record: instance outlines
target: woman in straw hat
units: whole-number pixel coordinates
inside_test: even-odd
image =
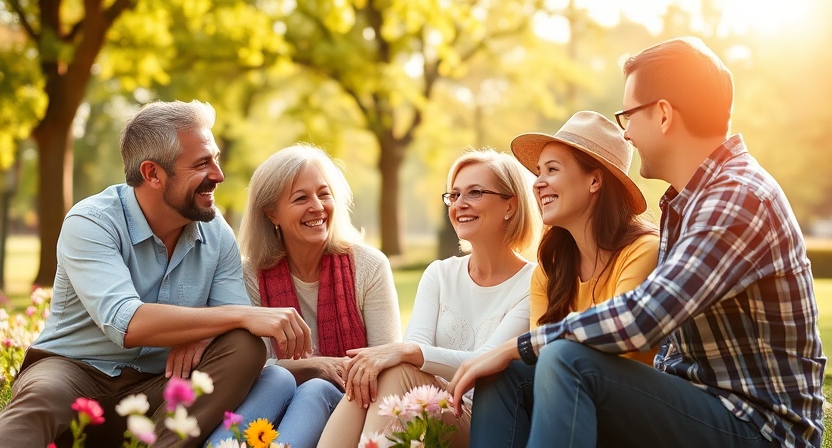
[[[511,148],[517,159],[538,177],[533,187],[538,197],[546,230],[538,250],[538,266],[532,276],[530,315],[531,328],[561,320],[570,312],[579,312],[634,288],[644,281],[657,264],[658,240],[656,227],[639,216],[646,210],[646,202],[640,190],[627,174],[632,158],[632,149],[616,125],[597,112],[581,111],[572,116],[555,135],[535,133],[522,134],[512,141]],[[498,375],[485,378],[477,383],[471,433],[471,446],[526,446],[530,424],[534,367],[505,359],[507,368]],[[652,353],[627,353],[626,356],[652,364]],[[457,386],[458,372],[451,386]],[[508,341],[516,348],[517,341]],[[496,356],[496,349],[487,355]]]
[[[427,268],[420,281],[404,342],[351,351],[347,379],[347,395],[337,407],[326,427],[317,447],[356,447],[362,435],[389,430],[392,419],[378,413],[383,398],[393,394],[401,396],[414,387],[422,385],[444,386],[462,362],[528,330],[529,283],[535,265],[519,254],[536,242],[541,224],[532,192],[526,187],[532,178],[512,156],[492,150],[468,151],[458,158],[451,167],[443,200],[448,207],[448,216],[464,249],[470,249],[470,254],[433,262]],[[468,446],[468,416],[455,422],[457,430],[451,443],[453,447]],[[377,387],[361,377],[378,373]]]

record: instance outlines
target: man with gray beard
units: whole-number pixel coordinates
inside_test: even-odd
[[[126,124],[120,140],[127,184],[115,185],[76,204],[66,216],[57,246],[58,263],[50,312],[44,330],[28,351],[13,388],[13,399],[0,415],[0,448],[14,445],[9,434],[26,435],[26,446],[71,445],[70,422],[77,416],[71,406],[79,396],[96,400],[103,406],[105,423],[87,428],[87,446],[120,446],[123,440],[127,422],[113,411],[117,403],[131,394],[146,394],[159,439],[153,446],[169,446],[180,443],[177,435],[163,427],[167,408],[162,394],[169,377],[187,378],[193,369],[209,374],[217,388],[196,400],[187,412],[198,420],[201,435],[189,438],[183,446],[197,446],[222,420],[224,411],[237,408],[258,376],[266,357],[261,337],[272,337],[276,352],[287,358],[299,358],[312,349],[308,327],[293,308],[251,308],[243,281],[239,251],[232,231],[223,219],[217,219],[212,192],[225,179],[219,165],[219,150],[210,131],[215,121],[215,110],[205,102],[151,102]]]

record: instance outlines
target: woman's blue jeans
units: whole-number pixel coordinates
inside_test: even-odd
[[[326,422],[344,394],[329,382],[321,379],[311,379],[296,387],[294,375],[280,366],[272,365],[264,368],[259,379],[255,383],[244,401],[235,412],[244,418],[239,428],[244,431],[249,422],[259,418],[264,418],[275,424],[279,435],[277,441],[289,445],[293,448],[314,448],[317,444]],[[233,436],[231,432],[221,425],[211,435],[206,442],[216,447],[220,441]]]
[[[532,367],[515,362],[504,372],[478,382],[475,390],[471,434],[471,446],[508,447],[626,447],[665,446],[677,448],[719,447],[724,448],[772,447],[778,444],[767,441],[753,424],[740,420],[724,407],[720,400],[678,377],[661,372],[635,361],[601,352],[573,341],[559,340],[542,347],[536,366]],[[529,378],[534,390],[529,393]]]

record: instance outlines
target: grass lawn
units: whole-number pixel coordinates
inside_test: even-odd
[[[40,247],[38,237],[31,235],[19,236],[15,235],[8,238],[6,244],[6,256],[4,273],[5,285],[3,291],[10,300],[10,307],[17,310],[21,310],[28,306],[32,283],[37,273],[38,263],[38,255]]]

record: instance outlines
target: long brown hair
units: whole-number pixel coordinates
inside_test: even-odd
[[[631,244],[640,237],[647,234],[657,234],[656,227],[636,214],[630,201],[626,200],[626,190],[619,180],[597,160],[583,152],[570,147],[571,152],[582,170],[587,173],[597,169],[603,172],[604,183],[599,192],[599,199],[591,217],[593,228],[593,235],[599,251],[604,250],[611,252],[611,256],[600,276],[614,263],[621,250]],[[578,285],[580,254],[576,243],[570,232],[560,227],[551,227],[546,230],[538,250],[538,260],[548,279],[547,286],[548,308],[538,321],[539,325],[560,321],[571,311],[578,294]]]

